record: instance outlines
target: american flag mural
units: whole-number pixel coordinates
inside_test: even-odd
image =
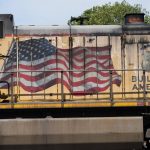
[[[111,46],[99,47],[74,47],[70,49],[65,49],[57,48],[51,44],[48,40],[44,38],[38,39],[31,39],[23,41],[19,41],[18,46],[19,46],[18,57],[18,76],[16,72],[13,75],[13,83],[15,86],[18,81],[19,86],[25,90],[29,92],[36,92],[41,91],[59,83],[63,84],[71,93],[75,93],[84,94],[90,92],[101,92],[107,90],[110,86],[112,80],[112,84],[120,85],[121,81],[120,77],[114,69],[111,58]],[[17,46],[15,41],[9,53],[9,57],[4,64],[3,71],[7,73],[2,73],[1,80],[8,81],[11,85],[11,74],[6,72],[12,72],[10,71],[17,72]],[[112,69],[112,76],[107,69]],[[63,70],[63,76],[61,73]]]

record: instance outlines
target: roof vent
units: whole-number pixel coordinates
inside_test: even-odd
[[[127,25],[129,25],[132,24],[130,25],[135,24],[133,25],[138,24],[144,24],[144,15],[146,14],[142,13],[132,13],[130,14],[126,14],[125,17],[125,24]]]

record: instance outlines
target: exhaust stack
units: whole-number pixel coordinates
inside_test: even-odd
[[[136,25],[137,24],[138,25],[145,24],[144,21],[144,15],[146,14],[142,13],[133,13],[129,14],[126,14],[125,17],[125,25]]]

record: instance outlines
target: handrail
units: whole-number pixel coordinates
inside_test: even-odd
[[[139,69],[94,69],[96,70],[92,69],[94,70],[47,70],[41,71],[37,70],[31,71],[25,71],[19,70],[19,72],[63,72],[61,71],[66,72],[91,72],[95,71],[93,72],[106,71],[145,71],[147,70]],[[17,73],[17,71],[7,71],[3,72],[5,71],[0,71],[0,73]]]
[[[141,94],[141,98],[140,96],[139,99],[140,101],[142,96],[144,105],[146,105],[147,100],[150,99],[149,93],[150,93],[146,88],[147,81],[146,74],[147,73],[145,70],[141,69],[93,69],[89,70],[45,70],[41,71],[39,70],[27,71],[19,70],[19,73],[28,72],[50,72],[60,73],[61,74],[60,79],[61,77],[61,82],[63,82],[64,74],[66,72],[93,72],[108,71],[110,75],[110,87],[109,91],[97,92],[96,91],[85,93],[87,92],[83,92],[83,95],[79,93],[79,95],[75,95],[74,93],[69,92],[67,93],[64,88],[64,86],[62,83],[59,90],[59,92],[53,93],[48,91],[43,93],[33,93],[32,92],[32,96],[50,96],[49,99],[50,100],[54,98],[52,97],[57,95],[57,101],[58,99],[61,103],[63,108],[63,106],[65,101],[70,99],[69,98],[68,95],[72,97],[73,99],[73,100],[77,99],[81,96],[91,96],[91,100],[95,99],[96,94],[97,95],[97,99],[101,99],[101,95],[106,95],[107,99],[113,104],[117,96],[115,95],[119,95],[123,94],[128,95],[127,97],[129,98],[131,94]],[[113,76],[112,78],[113,71],[141,71],[142,80],[140,81],[142,85],[143,89],[140,90],[142,91],[120,91],[118,92],[114,90],[113,81]],[[10,90],[10,86],[8,82],[6,81],[0,81],[0,83],[6,83],[8,88],[8,95],[11,95],[11,99],[12,103],[13,103],[17,102],[13,99],[16,97],[20,97],[27,96],[31,95],[31,94],[30,92],[26,94],[20,92],[16,94],[17,93],[13,92],[13,84],[11,84],[11,92]],[[4,72],[0,71],[0,73],[10,73],[10,75],[12,75],[15,73],[17,73],[17,71],[12,71]],[[13,75],[11,78],[10,84],[11,83],[13,83]],[[79,96],[78,98],[73,97],[74,96]],[[34,102],[34,98],[30,98],[33,99]],[[85,99],[83,98],[85,101],[86,99],[85,97]]]

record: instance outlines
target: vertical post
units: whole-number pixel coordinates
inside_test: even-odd
[[[61,71],[61,106],[63,109],[64,105],[64,94],[63,81],[63,71]]]
[[[55,37],[56,43],[56,68],[58,68],[58,37]],[[58,81],[57,84],[57,101],[58,99],[58,91],[59,93],[58,86]],[[58,73],[60,72],[57,72],[57,79],[58,77]]]
[[[98,47],[97,49],[98,43],[97,39],[98,41],[97,36],[96,34],[96,68],[97,80],[97,90],[98,88],[99,87],[98,80],[99,76],[98,73],[99,75],[98,66],[98,49],[97,51]],[[95,91],[97,92],[97,101],[98,99],[98,94],[99,96],[98,91],[99,90]]]
[[[72,50],[73,42],[72,44],[73,40],[70,32],[69,43],[69,70],[71,70],[71,72],[69,72],[69,76],[70,80],[69,82],[70,86],[70,91],[72,94],[73,90],[73,84],[72,86],[73,80],[73,75],[72,77],[73,72],[72,69],[73,71],[72,64],[72,58],[73,60]],[[70,99],[73,99],[73,95],[70,95]]]
[[[17,98],[19,98],[18,93],[19,95],[19,38],[17,36],[16,41],[16,50],[17,60],[16,64],[17,62],[16,66],[17,64],[17,71],[16,69],[17,73],[17,80],[16,78],[17,82]]]
[[[13,97],[13,73],[11,73],[11,108],[15,107],[12,105],[14,104]]]
[[[31,64],[31,68],[33,67],[33,50],[32,43],[33,45],[32,41],[33,43],[32,38],[31,36],[31,38],[30,41],[31,39],[30,46],[30,50]],[[31,88],[33,84],[32,79],[34,71],[33,73],[32,68],[31,71]],[[31,89],[31,101],[33,101],[33,93]]]
[[[145,70],[143,70],[143,99],[144,107],[146,104],[146,81],[145,74]]]
[[[122,83],[122,98],[125,98],[125,46],[126,36],[124,33],[121,37],[121,61],[122,75],[123,80]]]
[[[113,91],[112,78],[112,70],[109,71],[110,77],[110,97],[111,105],[113,105]]]
[[[112,80],[112,70],[109,70],[110,78],[110,97],[111,105],[113,105],[113,93]],[[109,56],[111,56],[111,49],[110,46],[111,48],[110,41],[110,33],[108,37],[109,53]],[[109,58],[109,68],[111,64],[111,60]]]
[[[44,101],[46,100],[46,96],[45,93],[46,95],[45,88],[45,75],[46,77],[45,73],[47,73],[45,69],[45,61],[46,63],[45,54],[45,48],[44,51],[44,76],[43,74],[44,82],[44,90],[43,88]],[[43,46],[44,44],[45,36],[44,38],[43,36]],[[51,44],[51,43],[50,42],[50,44]],[[41,71],[41,73],[42,73],[42,72]]]
[[[139,86],[139,78],[140,74],[139,69],[140,69],[140,65],[139,62],[140,64],[139,57],[139,43],[137,43],[137,56],[138,68],[138,88]],[[140,93],[139,87],[138,90],[138,101],[139,99],[140,95],[139,91]]]
[[[90,73],[85,71],[86,69],[86,57],[85,59],[86,55],[85,42],[85,35],[83,38],[83,44],[84,50],[83,48],[84,52],[83,50],[84,55],[83,53],[84,61],[84,92],[85,93],[86,93],[85,88],[85,83],[86,73]],[[86,100],[86,96],[84,93],[84,99],[85,100]]]

